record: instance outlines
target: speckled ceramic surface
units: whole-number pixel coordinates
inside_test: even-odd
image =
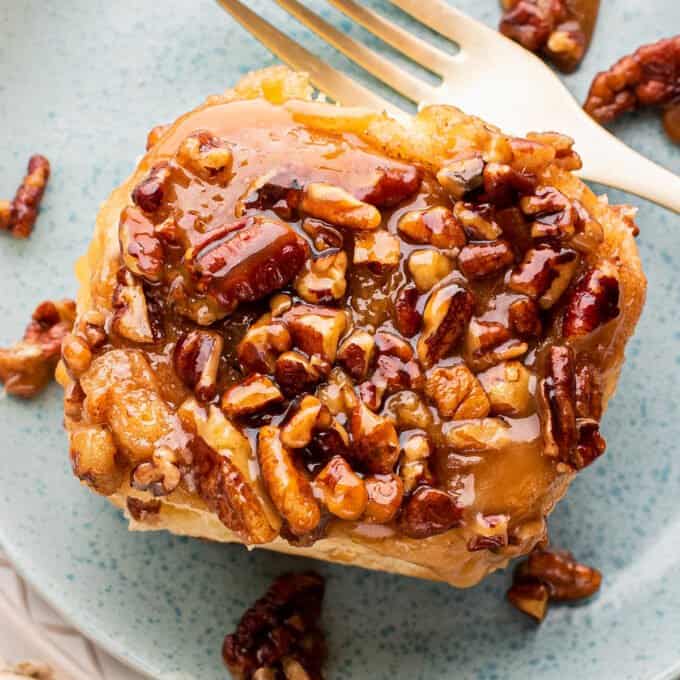
[[[675,457],[680,435],[680,271],[680,218],[637,200],[640,207],[640,246],[650,283],[648,304],[603,428],[609,443],[607,455],[580,476],[551,520],[553,541],[604,570],[602,594],[586,606],[555,608],[539,629],[509,608],[502,599],[509,575],[497,573],[475,589],[460,592],[442,585],[354,569],[319,565],[328,580],[327,624],[331,651],[329,677],[379,680],[473,678],[665,678],[680,670],[680,473]],[[12,194],[31,152],[41,151],[53,161],[54,173],[36,231],[27,243],[0,238],[0,344],[17,338],[37,300],[74,293],[73,260],[88,244],[98,205],[131,169],[151,126],[166,121],[235,81],[241,74],[275,60],[208,0],[151,2],[87,0],[0,0],[0,196]],[[0,540],[21,570],[67,617],[112,652],[157,678],[225,678],[219,655],[222,636],[273,576],[285,569],[311,566],[303,560],[160,535],[130,535],[115,509],[80,487],[70,474],[61,423],[59,390],[55,386],[32,403],[0,400]],[[674,0],[605,0],[594,44],[579,74],[567,78],[568,87],[581,99],[594,72],[638,44],[680,31],[680,5]],[[680,150],[666,142],[656,116],[632,116],[615,131],[642,152],[680,172]],[[249,2],[314,49],[320,45],[269,1]],[[457,0],[456,5],[495,25],[499,13],[495,0]],[[319,0],[308,1],[352,33],[362,35]],[[345,60],[325,49],[330,61],[345,66]],[[389,3],[375,0],[365,4],[384,9]]]

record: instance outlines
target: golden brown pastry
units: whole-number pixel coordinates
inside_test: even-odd
[[[450,106],[433,106],[402,122],[374,112],[316,102],[305,75],[276,68],[253,74],[161,131],[131,177],[102,205],[90,251],[79,267],[78,317],[73,335],[66,341],[60,379],[67,388],[66,420],[75,475],[126,511],[132,530],[165,530],[470,586],[545,538],[545,519],[576,474],[604,451],[598,423],[622,365],[625,345],[639,317],[645,292],[630,208],[611,206],[570,173],[580,163],[569,139],[553,132],[514,139]]]

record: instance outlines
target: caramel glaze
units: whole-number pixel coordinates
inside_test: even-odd
[[[186,136],[201,128],[227,141],[233,153],[231,176],[223,185],[204,180],[175,164],[162,206],[151,218],[157,227],[171,217],[177,226],[174,245],[167,247],[162,283],[144,284],[151,305],[159,312],[165,330],[162,341],[143,348],[157,377],[162,397],[175,409],[192,393],[173,371],[172,352],[180,333],[198,326],[169,303],[172,288],[189,279],[181,261],[186,249],[198,243],[207,232],[237,221],[236,207],[254,181],[275,167],[296,176],[299,182],[321,181],[340,186],[358,197],[369,187],[376,171],[395,162],[369,147],[358,135],[314,130],[298,123],[290,110],[258,100],[220,104],[199,110],[181,120],[142,161],[138,177],[162,161],[170,161]],[[508,427],[506,443],[498,450],[456,450],[447,443],[446,431],[451,425],[430,401],[431,425],[427,431],[436,450],[431,462],[438,486],[454,494],[463,508],[463,534],[470,537],[474,532],[468,528],[479,515],[508,515],[510,544],[514,527],[542,517],[546,511],[544,499],[572,473],[544,454],[540,422],[536,410],[536,389],[542,375],[541,354],[555,341],[561,342],[560,304],[542,316],[547,333],[537,340],[529,340],[529,349],[520,360],[532,371],[530,412],[518,418],[500,416]],[[353,233],[347,228],[343,232],[349,259],[347,295],[332,305],[349,311],[353,328],[399,333],[393,325],[392,311],[397,291],[409,278],[405,261],[413,250],[433,247],[401,240],[400,266],[383,275],[352,265]],[[209,327],[223,335],[225,342],[220,364],[216,402],[228,387],[244,378],[234,349],[250,325],[268,310],[267,300],[239,306],[235,312],[213,321]],[[453,274],[474,293],[476,318],[507,323],[509,305],[521,296],[507,289],[508,269],[497,275],[477,281],[466,281],[460,271]],[[419,191],[394,207],[382,209],[382,228],[398,236],[397,221],[407,212],[433,206],[452,206],[452,202],[429,170],[420,167],[423,179]],[[289,413],[291,401],[236,422],[250,440],[253,453],[251,468],[256,470],[257,430],[264,424],[281,424]],[[395,522],[384,527],[335,519],[327,527],[328,536],[339,530],[353,532],[363,539],[378,541],[399,534]],[[579,354],[587,354],[599,370],[607,367],[611,323],[578,343]],[[219,316],[210,302],[190,290],[192,308]],[[427,542],[402,538],[406,550],[422,550],[420,560],[427,564]],[[134,344],[111,333],[109,342],[98,353]],[[460,347],[435,366],[452,366],[463,360]],[[522,260],[525,242],[519,237],[512,242],[516,264]],[[301,227],[301,219],[288,222],[308,242],[313,255],[319,254]],[[261,210],[255,213],[279,219],[272,210]],[[388,398],[382,413],[388,413],[395,403]],[[429,295],[422,294],[418,304],[421,312]],[[409,429],[399,433],[402,443],[410,434]],[[418,336],[409,340],[415,351]],[[432,564],[440,559],[433,548]],[[298,301],[291,287],[286,291]]]

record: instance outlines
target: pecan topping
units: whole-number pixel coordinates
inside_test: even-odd
[[[410,497],[403,509],[399,521],[399,526],[402,533],[411,538],[421,539],[443,533],[460,525],[462,517],[462,509],[458,505],[453,497],[444,491],[421,485]]]
[[[119,270],[117,277],[118,284],[114,292],[113,301],[114,315],[111,327],[114,333],[133,342],[141,344],[152,344],[160,338],[161,332],[157,325],[149,307],[144,287],[129,270],[124,268]]]
[[[382,208],[389,208],[397,205],[418,191],[422,181],[422,173],[417,167],[403,163],[392,162],[390,166],[377,168],[374,182],[364,191],[359,191],[357,197],[360,201]]]
[[[149,491],[155,496],[163,496],[169,494],[176,489],[181,480],[180,470],[177,465],[178,461],[176,453],[167,447],[160,447],[154,452],[151,461],[141,463],[132,471],[131,484],[134,488],[145,491]]]
[[[452,367],[435,369],[428,375],[425,387],[425,391],[428,396],[436,405],[438,410],[443,417],[458,420],[476,418],[482,418],[488,415],[490,407],[489,400],[480,382],[463,363]]]
[[[495,163],[488,163],[484,169],[484,198],[498,208],[508,207],[515,203],[518,196],[530,194],[536,189],[537,178],[523,167],[519,170],[507,164]]]
[[[496,239],[501,235],[502,231],[495,217],[495,211],[491,205],[487,203],[476,204],[462,201],[458,201],[454,206],[453,215],[463,227],[465,232],[470,239],[479,240],[492,240]]]
[[[503,514],[495,515],[484,515],[478,514],[475,524],[475,535],[468,543],[468,550],[472,552],[483,550],[496,550],[508,545],[508,516]]]
[[[512,442],[509,425],[503,419],[488,417],[460,423],[454,421],[446,426],[444,432],[447,444],[457,451],[499,451],[509,446]]]
[[[294,286],[299,296],[308,303],[329,303],[341,299],[344,295],[347,287],[346,276],[348,261],[347,255],[343,250],[327,255],[323,255],[315,259],[308,259],[295,281]]]
[[[456,159],[448,163],[441,168],[437,174],[437,180],[444,190],[456,201],[463,199],[466,194],[475,190],[483,186],[483,173],[485,164],[480,154],[475,153],[469,156]]]
[[[61,353],[64,363],[71,375],[76,376],[82,375],[89,367],[93,358],[91,349],[86,339],[79,335],[73,334],[67,334],[62,342]]]
[[[272,320],[271,314],[266,314],[250,327],[237,347],[237,354],[240,364],[244,371],[251,372],[270,373],[274,372],[278,354],[285,352],[292,347],[292,339],[286,326],[282,321]]]
[[[313,356],[309,359],[302,353],[295,351],[288,351],[280,355],[276,361],[274,372],[276,380],[283,393],[288,397],[296,397],[314,387],[330,370],[330,365],[317,356]]]
[[[466,242],[465,234],[460,224],[449,209],[443,206],[437,206],[423,210],[408,212],[401,217],[398,223],[398,229],[401,234],[416,243],[433,245],[438,248],[450,249],[462,247]]]
[[[547,145],[553,148],[555,152],[554,163],[563,169],[568,171],[580,169],[583,166],[579,155],[573,150],[574,140],[566,135],[554,132],[533,132],[527,134],[527,139],[538,144]]]
[[[316,430],[329,428],[331,424],[331,414],[316,396],[306,395],[300,402],[298,406],[281,430],[281,440],[284,446],[293,449],[300,449],[309,445]]]
[[[62,342],[72,328],[75,317],[75,303],[71,300],[63,300],[58,302],[46,301],[37,306],[33,313],[31,322],[27,326],[22,340],[7,348],[0,348],[0,382],[4,383],[6,392],[15,396],[26,398],[34,396],[47,386],[53,377],[55,368],[60,356]]]
[[[305,186],[300,203],[300,209],[309,215],[323,220],[335,225],[355,230],[372,230],[377,229],[381,222],[382,218],[377,208],[356,198],[340,187],[321,182],[313,182]]]
[[[148,151],[152,148],[158,143],[165,133],[171,126],[168,124],[160,124],[153,127],[149,132],[147,136],[146,145],[146,150]]]
[[[492,412],[497,415],[504,415],[514,417],[523,417],[528,415],[532,409],[533,404],[530,389],[530,383],[532,376],[528,369],[519,361],[505,361],[479,374],[478,378],[488,398]]]
[[[416,433],[409,436],[404,445],[399,469],[399,473],[403,481],[404,492],[409,493],[421,485],[434,485],[434,479],[430,470],[428,461],[433,451],[430,441],[426,435],[421,433]]]
[[[511,303],[508,310],[509,320],[510,325],[513,331],[521,337],[536,337],[541,335],[543,326],[539,314],[539,308],[535,301],[529,298],[519,298]]]
[[[256,301],[284,287],[293,280],[303,266],[309,254],[309,248],[305,240],[285,223],[264,218],[254,218],[208,232],[203,240],[185,254],[185,261],[195,280],[197,291],[212,296],[230,313],[242,302]]]
[[[347,320],[345,313],[339,310],[318,306],[299,304],[294,306],[284,314],[283,319],[290,331],[294,345],[309,355],[317,355],[322,359],[330,364],[334,363],[340,337],[346,328]]]
[[[235,632],[225,638],[222,652],[225,663],[233,677],[238,680],[275,680],[280,677],[289,680],[323,680],[322,669],[326,655],[325,641],[319,626],[324,589],[324,582],[321,576],[312,572],[294,574],[286,574],[276,579],[265,595],[244,613]]]
[[[367,494],[367,502],[363,519],[368,522],[379,524],[385,524],[393,520],[401,506],[404,492],[404,485],[400,477],[394,474],[379,474],[364,478],[365,487]]]
[[[430,290],[440,281],[450,274],[454,267],[453,261],[449,257],[437,250],[416,250],[409,256],[407,265],[410,273],[419,292],[426,292]]]
[[[456,283],[452,283],[433,292],[427,302],[423,316],[423,330],[418,342],[418,355],[421,362],[424,366],[429,366],[446,356],[455,346],[462,337],[472,315],[474,304],[474,298],[470,292]]]
[[[556,249],[547,244],[541,244],[526,253],[522,262],[513,272],[509,281],[509,288],[537,300],[541,308],[548,309],[554,305],[567,288],[578,267],[579,261],[578,254],[573,250],[562,248]]]
[[[224,185],[229,181],[232,163],[232,152],[227,143],[204,130],[200,130],[189,135],[181,144],[177,152],[177,160],[181,166],[205,180],[216,181]]]
[[[24,239],[30,236],[37,218],[39,207],[43,197],[50,174],[50,163],[43,155],[34,155],[29,159],[27,172],[12,201],[0,201],[0,230],[6,230],[14,237]]]
[[[329,249],[339,249],[343,247],[344,243],[344,238],[342,233],[324,221],[313,218],[305,218],[302,222],[302,229],[312,240],[314,247],[319,251],[323,251]]]
[[[70,458],[74,474],[93,489],[103,495],[113,494],[119,487],[123,480],[123,470],[117,465],[117,452],[113,437],[109,429],[101,425],[91,425],[77,429],[70,434]]]
[[[356,380],[362,380],[367,376],[369,368],[372,362],[375,346],[375,340],[373,335],[363,330],[357,330],[347,337],[338,350],[337,361],[346,369],[350,376]]]
[[[677,123],[677,104],[680,91],[680,35],[641,47],[631,55],[623,57],[608,70],[598,74],[593,81],[584,106],[585,110],[594,118],[603,124],[609,122],[623,113],[641,107],[653,106],[662,108],[667,131],[673,140],[677,141],[680,136]]]
[[[332,514],[346,520],[356,520],[362,516],[367,506],[368,498],[367,490],[363,480],[355,473],[347,462],[342,456],[336,455],[328,462],[315,478],[314,485],[324,504]]]
[[[358,266],[365,266],[373,272],[379,274],[398,266],[400,259],[400,240],[392,234],[382,231],[358,233],[355,240],[353,263]]]
[[[374,413],[360,400],[353,409],[351,417],[351,430],[353,441],[352,455],[363,468],[372,473],[391,473],[397,461],[399,454],[399,445],[397,433],[394,424],[389,418]]]
[[[600,377],[598,373],[592,364],[586,360],[578,362],[575,379],[575,405],[577,416],[581,418],[593,418],[599,421],[602,414],[602,387]]]
[[[545,616],[548,600],[560,602],[580,600],[591,596],[599,590],[602,578],[601,574],[598,570],[576,561],[571,553],[564,551],[558,551],[535,549],[524,562],[517,567],[514,573],[513,585],[508,592],[508,599],[521,611],[530,615],[540,622]]]
[[[394,304],[394,323],[397,330],[405,337],[410,338],[417,334],[421,327],[422,323],[422,314],[418,310],[418,306],[420,297],[417,287],[411,284],[407,284],[400,289]]]
[[[196,396],[202,401],[211,401],[217,395],[217,379],[224,342],[221,335],[214,332],[199,330],[193,330],[182,335],[176,344],[173,354],[173,363],[175,371],[182,381],[195,392]]]
[[[482,318],[473,318],[468,327],[465,340],[464,352],[467,363],[476,371],[483,370],[502,361],[520,357],[528,351],[528,344],[513,337],[509,329],[501,323],[496,321],[487,321]]]
[[[129,514],[135,521],[145,523],[150,523],[159,515],[161,508],[161,502],[158,500],[153,500],[145,501],[141,499],[129,496],[126,501],[126,506]]]
[[[574,203],[561,192],[553,187],[539,186],[535,191],[533,195],[524,197],[519,201],[523,213],[533,219],[531,226],[531,237],[537,239],[545,238],[550,239],[567,239],[574,235],[579,217]]]
[[[564,314],[563,330],[564,336],[568,338],[587,335],[599,327],[615,318],[619,315],[619,285],[615,267],[607,263],[601,269],[588,269],[577,281],[568,298]]]
[[[162,279],[165,256],[162,242],[155,233],[153,224],[139,209],[132,207],[127,207],[122,211],[119,226],[119,237],[121,256],[126,267],[135,274],[142,277],[151,282],[158,282]]]
[[[514,255],[510,244],[504,240],[498,240],[493,242],[475,243],[469,244],[462,249],[458,257],[459,268],[468,279],[478,279],[498,274],[514,262]]]
[[[149,173],[146,178],[136,185],[132,192],[131,196],[134,203],[142,210],[147,213],[155,213],[161,206],[164,198],[165,186],[170,176],[170,168],[167,162],[163,162],[154,166]]]
[[[264,425],[259,431],[257,452],[264,484],[275,506],[286,521],[292,533],[301,536],[315,529],[321,519],[319,507],[314,498],[310,482],[296,465],[289,449],[282,444],[279,428]]]
[[[229,417],[240,417],[264,411],[273,406],[283,401],[283,396],[281,392],[271,379],[266,376],[255,373],[250,375],[241,382],[231,387],[222,395],[221,408]]]

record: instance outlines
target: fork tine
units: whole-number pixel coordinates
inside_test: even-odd
[[[368,8],[358,4],[353,0],[327,0],[327,2],[341,11],[346,15],[395,49],[401,52],[420,65],[436,74],[444,75],[455,61],[455,58],[410,33],[385,17]]]
[[[475,46],[476,42],[475,38],[481,33],[494,32],[488,27],[456,9],[443,0],[429,0],[425,2],[421,0],[389,0],[390,3],[396,6],[433,30],[456,42],[459,46],[471,49]]]
[[[386,83],[393,89],[414,102],[432,99],[434,90],[427,84],[418,79],[361,43],[353,39],[336,29],[296,0],[277,0],[275,1],[302,23],[353,61],[380,80]]]
[[[317,88],[337,101],[349,106],[361,106],[387,111],[396,115],[403,115],[403,111],[386,100],[380,97],[342,73],[329,66],[260,17],[237,0],[216,0],[228,12],[248,31],[281,59],[294,69],[308,72],[312,82]]]

